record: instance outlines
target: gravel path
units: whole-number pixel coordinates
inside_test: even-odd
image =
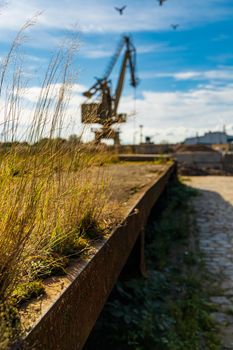
[[[213,274],[215,283],[215,290],[211,300],[217,307],[217,311],[212,314],[215,320],[219,323],[221,331],[223,343],[223,349],[233,350],[233,177],[217,176],[207,176],[205,177],[188,177],[186,184],[200,190],[200,195],[195,198],[194,203],[197,215],[197,226],[199,234],[199,243],[201,251],[204,253],[207,269]]]

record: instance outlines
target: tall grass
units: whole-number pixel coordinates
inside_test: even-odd
[[[41,85],[40,93],[31,111],[31,120],[24,132],[24,139],[28,143],[18,143],[19,131],[23,114],[24,94],[27,94],[27,88],[24,83],[24,67],[18,64],[18,50],[26,30],[34,24],[34,19],[25,24],[19,32],[1,66],[0,81],[1,114],[3,118],[1,134],[3,142],[0,146],[0,304],[0,349],[7,348],[10,342],[14,341],[14,333],[11,329],[17,326],[17,311],[15,307],[26,297],[30,296],[31,283],[50,274],[64,269],[69,257],[79,254],[89,246],[91,240],[100,237],[110,223],[111,215],[107,215],[110,219],[106,220],[106,213],[111,214],[106,195],[106,181],[102,171],[98,164],[105,162],[105,156],[101,149],[86,146],[78,142],[61,140],[61,133],[64,127],[67,110],[76,74],[73,70],[73,62],[77,49],[77,40],[70,41],[68,45],[63,45],[51,59]]]

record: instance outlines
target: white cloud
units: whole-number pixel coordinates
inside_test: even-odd
[[[178,80],[188,80],[192,79],[197,80],[232,80],[233,78],[233,69],[229,68],[227,69],[212,70],[204,71],[193,71],[189,72],[179,73],[174,74],[174,78]]]
[[[174,47],[169,44],[170,43],[164,42],[162,42],[160,43],[137,46],[137,53],[140,54],[152,53],[157,52],[161,53],[170,52],[179,52],[187,49],[186,48],[185,46],[176,46]]]
[[[4,130],[4,126],[8,124],[8,131],[7,135],[10,139],[12,134],[10,126],[18,124],[18,139],[28,139],[29,131],[32,126],[37,104],[40,96],[44,97],[47,102],[48,107],[45,107],[41,116],[36,112],[37,117],[42,119],[41,127],[44,119],[46,122],[46,127],[43,136],[48,136],[54,114],[55,114],[55,105],[57,100],[58,100],[62,85],[59,83],[55,84],[50,84],[49,91],[38,86],[34,86],[26,88],[22,88],[18,93],[19,98],[16,106],[10,103],[3,95],[0,101],[0,136]],[[85,100],[81,93],[87,90],[85,86],[78,84],[73,84],[71,90],[66,92],[64,101],[65,107],[65,112],[57,122],[57,128],[59,125],[59,121],[62,121],[62,134],[66,136],[75,132],[79,133],[82,128],[80,121],[80,115],[81,105]],[[19,122],[15,122],[17,118]],[[7,118],[8,123],[5,122]],[[48,95],[46,96],[47,91]]]
[[[140,74],[143,79],[165,78],[172,78],[179,81],[186,80],[197,80],[218,81],[232,81],[233,79],[233,67],[231,67],[223,68],[225,67],[213,70],[194,71],[172,72],[143,72]]]
[[[180,30],[194,26],[199,24],[227,18],[232,15],[232,11],[224,0],[189,0],[169,1],[162,7],[158,6],[157,2],[149,0],[142,1],[136,0],[132,4],[128,3],[124,16],[119,16],[114,9],[115,1],[111,0],[104,0],[100,1],[92,0],[76,0],[49,1],[43,0],[11,0],[1,15],[0,28],[0,39],[3,41],[8,41],[10,36],[5,33],[10,34],[18,29],[29,18],[39,11],[43,11],[38,20],[38,31],[40,31],[42,36],[45,36],[47,41],[54,39],[55,33],[48,35],[48,30],[79,30],[90,33],[124,32],[145,31],[170,30],[170,24],[176,22],[181,24]],[[40,44],[44,44],[40,37],[36,34]],[[42,33],[47,31],[47,35]]]
[[[122,131],[122,139],[125,143],[132,142],[134,132],[139,129],[138,125],[144,125],[144,135],[153,136],[157,142],[165,139],[171,142],[183,141],[186,137],[195,135],[198,131],[199,135],[210,130],[222,130],[224,123],[228,128],[229,132],[233,133],[232,127],[233,107],[233,85],[229,85],[221,88],[217,88],[213,86],[199,88],[185,92],[152,92],[148,91],[143,93],[143,98],[136,101],[137,110],[136,119],[121,127]],[[133,107],[134,101],[128,97],[124,97],[121,102],[121,107],[122,112],[131,112]]]
[[[90,45],[82,44],[80,50],[80,55],[84,56],[85,57],[94,59],[110,57],[113,55],[112,47],[107,48],[107,45],[97,44]]]
[[[112,42],[108,43],[108,42],[104,44],[106,45],[101,44],[97,44],[93,43],[90,47],[90,45],[82,44],[80,47],[80,55],[84,56],[84,57],[96,59],[97,58],[104,58],[113,56],[114,53],[113,48]],[[137,51],[137,55],[152,53],[159,52],[159,53],[170,52],[176,52],[181,51],[186,49],[185,47],[179,46],[174,47],[170,46],[170,44],[165,42],[161,42],[161,43],[142,45],[138,45],[136,49]]]
[[[124,143],[132,143],[134,138],[139,142],[139,125],[144,125],[143,132],[144,136],[149,136],[153,137],[155,142],[166,140],[173,142],[183,141],[186,137],[195,135],[198,131],[200,135],[209,130],[222,130],[224,124],[229,133],[233,133],[232,127],[233,107],[233,84],[229,84],[223,87],[219,87],[212,85],[207,85],[183,92],[179,91],[169,92],[162,92],[144,91],[142,97],[136,100],[136,115],[132,116],[135,105],[135,101],[129,96],[123,96],[120,103],[119,112],[127,112],[130,116],[127,123],[120,126],[122,131],[121,138]],[[85,100],[81,93],[86,90],[85,86],[75,84],[66,111],[62,131],[62,136],[67,136],[74,133],[80,133],[85,128],[81,124],[81,105]],[[24,95],[24,102],[20,122],[22,132],[26,130],[32,119],[33,113],[33,109],[40,91],[39,87],[35,86],[27,89]],[[90,127],[86,126],[85,131],[86,138],[90,139]],[[55,92],[59,89],[60,85],[56,83],[53,87]]]

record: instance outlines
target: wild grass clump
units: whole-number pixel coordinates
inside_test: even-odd
[[[1,125],[0,164],[0,321],[0,349],[6,349],[16,336],[14,330],[19,329],[18,324],[17,307],[23,302],[44,292],[41,279],[54,274],[64,274],[70,258],[78,255],[87,250],[93,240],[101,238],[111,224],[111,209],[108,204],[106,193],[107,182],[101,166],[112,160],[102,147],[81,144],[80,137],[71,137],[68,142],[60,136],[66,122],[67,112],[76,75],[73,69],[73,62],[77,48],[76,40],[69,41],[68,45],[63,45],[51,58],[36,101],[30,108],[26,127],[23,131],[24,142],[20,142],[21,119],[24,112],[24,102],[27,90],[24,84],[23,66],[17,66],[20,44],[26,30],[34,24],[34,19],[26,24],[19,32],[0,68],[0,93],[3,121]]]

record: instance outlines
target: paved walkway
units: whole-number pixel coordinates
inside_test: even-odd
[[[214,276],[215,289],[213,292],[212,302],[217,306],[218,311],[213,313],[212,315],[220,325],[223,341],[223,349],[233,350],[233,177],[217,176],[209,176],[205,177],[190,177],[186,183],[191,186],[200,190],[200,194],[194,201],[197,214],[197,223],[199,235],[199,243],[201,251],[204,253],[207,268]]]

